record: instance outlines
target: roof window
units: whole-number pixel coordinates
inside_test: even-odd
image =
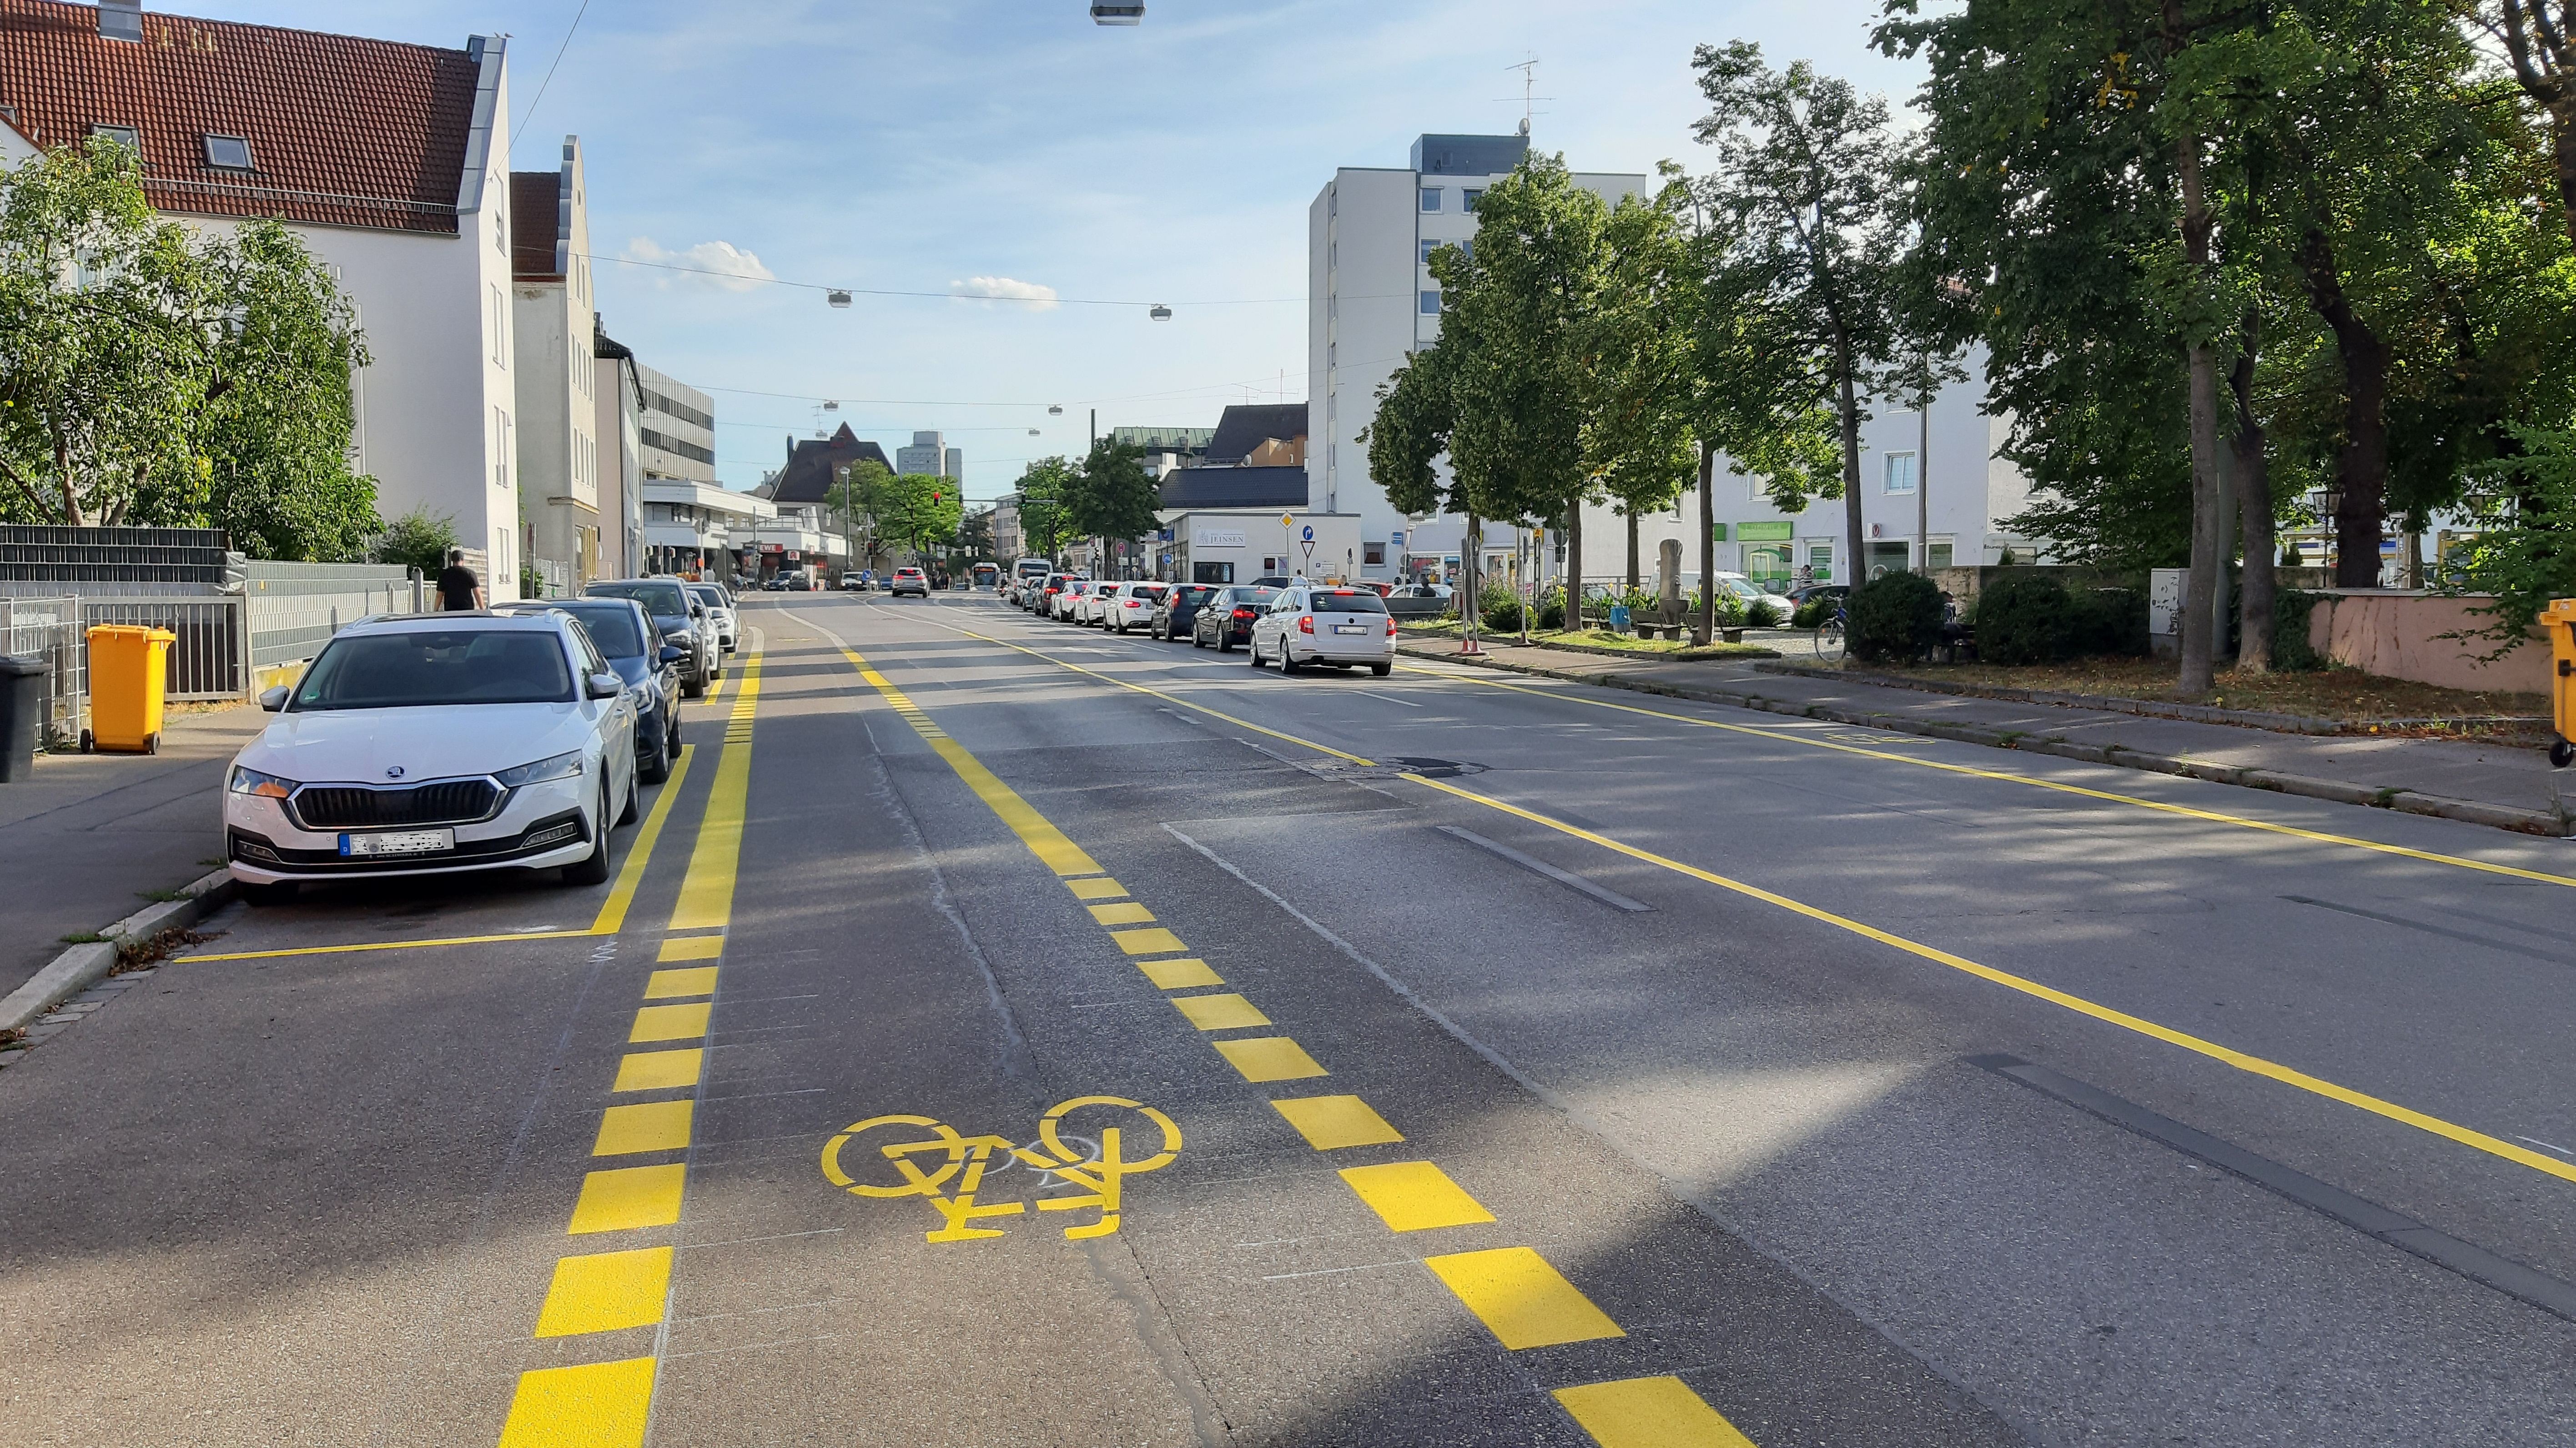
[[[247,171],[254,168],[249,143],[245,137],[208,133],[203,138],[206,165],[216,168]]]
[[[94,139],[104,139],[120,144],[139,157],[140,153],[140,135],[138,127],[107,124],[93,124],[88,134]]]

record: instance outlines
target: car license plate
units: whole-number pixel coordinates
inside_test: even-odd
[[[1333,632],[1337,634],[1352,635],[1360,635],[1368,633],[1367,625],[1344,624],[1333,625]]]
[[[361,834],[343,833],[340,838],[340,854],[344,857],[366,857],[408,855],[446,851],[454,849],[454,830],[443,829]]]

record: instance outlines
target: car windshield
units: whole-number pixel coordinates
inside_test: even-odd
[[[1133,592],[1135,596],[1149,600],[1161,598],[1167,590],[1166,585],[1154,584],[1135,585]]]
[[[609,603],[585,604],[565,600],[554,605],[578,620],[604,656],[615,659],[641,656],[645,651],[641,627],[633,610],[622,605]]]
[[[1173,603],[1194,605],[1204,602],[1214,590],[1203,586],[1175,588],[1170,596]]]
[[[409,630],[335,638],[296,685],[289,708],[300,711],[569,701],[573,696],[571,674],[559,636],[551,630],[485,628],[477,630]]]
[[[1371,613],[1382,614],[1386,612],[1383,600],[1373,590],[1319,591],[1312,595],[1312,610],[1318,613]]]
[[[690,585],[688,592],[712,608],[723,608],[728,606],[726,597],[721,589],[712,585]]]
[[[594,583],[585,591],[594,596],[630,598],[643,604],[647,610],[658,617],[685,617],[688,609],[682,586],[678,582],[637,581]]]

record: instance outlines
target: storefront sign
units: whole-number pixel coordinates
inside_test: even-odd
[[[1241,530],[1201,528],[1194,530],[1193,547],[1246,547],[1246,534]]]

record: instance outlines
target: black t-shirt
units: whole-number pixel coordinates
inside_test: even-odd
[[[436,584],[443,609],[450,611],[468,611],[477,607],[474,595],[480,583],[473,571],[460,565],[451,565],[442,571]]]

